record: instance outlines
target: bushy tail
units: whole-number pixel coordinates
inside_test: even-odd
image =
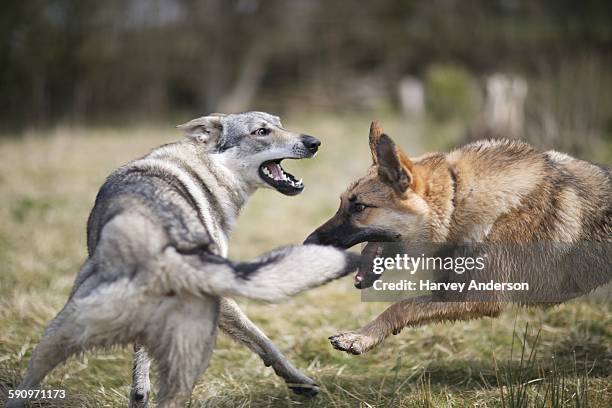
[[[186,274],[167,274],[178,278],[168,282],[177,289],[178,282],[181,289],[190,291],[230,297],[241,297],[269,301],[278,301],[300,292],[323,284],[346,275],[358,268],[359,254],[343,251],[332,247],[316,245],[303,245],[280,248],[263,255],[252,262],[234,263],[226,259],[208,254],[186,255],[174,251],[174,255],[181,258],[182,263],[188,263],[190,267]]]

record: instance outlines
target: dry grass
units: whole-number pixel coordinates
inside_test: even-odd
[[[546,388],[556,378],[566,379],[555,383],[561,401],[574,407],[582,394],[571,390],[587,388],[590,407],[612,407],[612,309],[608,298],[585,298],[545,311],[510,308],[501,318],[407,329],[364,357],[349,356],[333,350],[325,338],[339,330],[358,328],[385,308],[385,304],[363,303],[347,278],[275,306],[243,301],[245,311],[275,342],[297,366],[318,380],[323,392],[312,401],[293,396],[276,376],[248,351],[221,335],[211,365],[194,391],[192,406],[280,407],[291,406],[329,407],[380,406],[511,406],[504,397],[515,384],[509,379],[516,378],[529,383],[526,390],[532,404],[545,400]],[[59,129],[48,137],[31,133],[22,139],[0,141],[0,402],[7,389],[15,386],[21,378],[29,357],[46,324],[64,303],[75,275],[85,256],[85,222],[96,192],[107,173],[120,164],[178,136],[169,126],[167,130],[158,128],[112,129]],[[288,127],[307,130],[323,139],[323,150],[315,160],[288,163],[289,170],[304,177],[307,185],[302,196],[290,199],[270,191],[258,192],[245,210],[233,237],[231,254],[234,259],[247,259],[276,246],[300,241],[336,208],[338,195],[350,180],[364,172],[369,159],[366,117],[327,118],[302,117],[287,121]],[[130,380],[130,354],[116,349],[108,353],[88,354],[81,360],[74,359],[54,371],[45,381],[44,388],[66,388],[69,399],[60,403],[40,402],[32,406],[125,406]],[[381,118],[386,128],[412,155],[423,150],[413,127],[394,118]],[[531,351],[536,331],[540,331],[534,363],[525,367],[517,360],[517,345]],[[514,336],[516,342],[513,361],[509,360]],[[530,328],[524,339],[521,332],[527,322]],[[582,374],[585,366],[588,373],[586,385]],[[556,406],[549,397],[544,406]]]

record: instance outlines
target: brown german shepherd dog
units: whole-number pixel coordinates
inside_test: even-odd
[[[609,248],[612,241],[612,175],[609,168],[583,161],[555,151],[540,152],[524,142],[503,140],[481,140],[447,153],[432,153],[410,160],[377,123],[373,122],[370,129],[369,141],[373,162],[365,176],[352,183],[342,195],[340,207],[335,215],[312,233],[305,242],[348,248],[359,243],[368,242],[362,253],[371,252],[373,243],[387,241],[446,243],[509,243],[515,244],[541,242],[564,243],[591,242],[602,243]],[[465,320],[486,316],[496,317],[506,305],[505,301],[456,302],[437,302],[433,296],[422,296],[395,303],[370,323],[355,331],[345,332],[329,337],[334,348],[354,354],[362,354],[379,344],[391,333],[398,334],[404,327],[442,321]],[[610,251],[606,251],[600,274],[591,278],[590,286],[582,294],[610,281]],[[552,270],[539,278],[540,283],[562,289],[566,278]],[[362,289],[373,282],[361,267],[355,278],[355,286]]]

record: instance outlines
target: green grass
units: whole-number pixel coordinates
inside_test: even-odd
[[[271,407],[301,406],[314,407],[411,407],[415,406],[488,407],[513,407],[520,406],[510,395],[525,395],[526,406],[612,407],[612,308],[606,291],[547,310],[510,308],[499,318],[407,329],[364,356],[350,356],[331,349],[326,337],[339,331],[358,328],[380,313],[388,305],[362,302],[349,277],[275,305],[241,301],[245,311],[295,364],[321,384],[321,395],[309,401],[295,396],[255,355],[221,335],[210,366],[194,390],[192,406]],[[47,324],[66,299],[79,266],[85,258],[85,222],[98,188],[110,170],[162,143],[179,137],[172,128],[108,129],[58,129],[47,137],[37,134],[0,142],[0,399],[20,380],[32,351]],[[288,198],[268,190],[257,193],[242,214],[232,240],[231,257],[246,260],[279,245],[301,242],[307,234],[335,211],[339,194],[350,180],[364,173],[370,159],[367,143],[368,117],[349,116],[337,118],[316,116],[288,119],[286,125],[322,137],[323,149],[315,160],[288,163],[287,169],[305,179],[306,189],[300,197]],[[46,389],[65,388],[69,399],[61,402],[35,402],[33,406],[97,407],[126,405],[130,381],[131,353],[122,349],[88,354],[55,369],[42,386]],[[413,156],[433,144],[427,127],[423,127],[427,137],[419,138],[419,126],[391,117],[381,117],[382,125]]]

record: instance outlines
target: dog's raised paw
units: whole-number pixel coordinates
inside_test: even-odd
[[[347,332],[343,333],[340,333],[329,337],[330,342],[334,348],[355,355],[359,355],[364,353],[369,350],[371,342],[369,337],[353,332]]]

